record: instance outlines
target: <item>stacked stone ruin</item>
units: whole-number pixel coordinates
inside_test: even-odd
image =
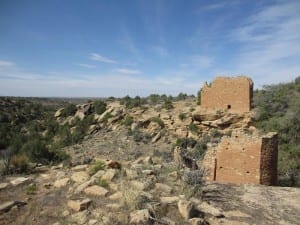
[[[277,181],[277,166],[278,148],[277,133],[270,133],[262,135],[252,130],[235,130],[230,136],[224,136],[218,146],[208,152],[204,159],[204,166],[207,172],[206,179],[211,181],[240,184],[245,184],[249,183],[253,184],[276,185]],[[224,77],[217,77],[209,86],[206,82],[201,91],[201,107],[210,110],[224,110],[235,113],[246,113],[251,111],[251,105],[253,93],[253,83],[250,78],[242,76],[234,78]]]

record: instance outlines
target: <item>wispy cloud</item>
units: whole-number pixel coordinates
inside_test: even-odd
[[[11,67],[15,65],[15,63],[11,61],[0,60],[0,67]]]
[[[117,96],[121,97],[126,95],[135,96],[135,95],[146,96],[152,93],[169,94],[176,95],[181,92],[191,93],[195,93],[201,83],[199,80],[189,80],[179,75],[170,74],[169,75],[162,75],[150,78],[146,76],[136,76],[137,71],[129,71],[120,69],[120,72],[126,72],[124,73],[110,73],[106,74],[102,73],[84,74],[76,74],[76,77],[70,75],[75,73],[56,72],[55,75],[44,74],[40,74],[21,72],[10,73],[10,76],[5,76],[6,73],[0,72],[0,85],[1,95],[18,96],[37,96],[44,97],[48,96],[83,97],[100,97]]]
[[[141,74],[142,72],[139,70],[134,69],[122,68],[117,68],[119,69],[115,69],[115,71],[122,74],[137,75]]]
[[[169,55],[169,51],[164,47],[157,45],[156,46],[152,46],[151,49],[151,50],[161,57],[165,57]]]
[[[87,64],[77,64],[77,65],[82,67],[92,69],[90,68],[95,68],[95,65]]]
[[[90,59],[92,60],[101,62],[106,63],[113,64],[117,64],[117,62],[116,61],[109,58],[96,53],[91,53],[90,55]]]
[[[121,27],[121,39],[119,39],[119,41],[123,47],[129,51],[129,52],[135,56],[139,56],[139,50],[136,45],[133,39],[131,34],[130,33],[128,27],[123,24]]]
[[[213,58],[208,56],[202,55],[194,55],[190,57],[190,64],[191,64],[196,67],[201,68],[207,68],[212,66],[214,62]]]
[[[259,85],[265,83],[285,81],[300,73],[300,65],[298,61],[300,57],[300,3],[297,1],[280,1],[276,4],[262,7],[257,13],[249,17],[238,27],[231,33],[231,39],[241,45],[241,50],[235,62],[236,66],[232,66],[233,70],[251,74],[255,79],[259,80]]]
[[[222,8],[226,6],[227,4],[228,6],[228,2],[224,1],[225,2],[221,2],[209,4],[203,7],[202,9],[207,10],[214,10]]]

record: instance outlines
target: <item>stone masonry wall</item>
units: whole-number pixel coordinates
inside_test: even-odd
[[[277,133],[269,133],[268,135],[261,137],[257,135],[253,135],[239,132],[234,132],[231,137],[223,137],[217,148],[211,151],[205,156],[203,165],[207,172],[206,179],[212,181],[216,181],[228,183],[243,184],[254,184],[275,185],[277,181]]]
[[[210,86],[206,83],[202,89],[201,94],[201,106],[206,108],[215,110],[220,109],[227,109],[233,112],[249,112],[251,109],[251,104],[253,92],[253,83],[251,79],[247,77],[241,76],[236,78],[224,77],[218,77],[214,80]]]
[[[260,183],[266,185],[276,185],[277,183],[277,170],[278,150],[278,140],[277,133],[272,132],[268,134],[262,138],[261,162],[260,169],[261,170]]]
[[[260,183],[260,159],[261,139],[254,138],[250,136],[240,135],[242,136],[236,134],[232,137],[223,138],[222,141],[218,147],[216,158],[216,181],[232,183],[241,184],[247,183],[258,184]]]

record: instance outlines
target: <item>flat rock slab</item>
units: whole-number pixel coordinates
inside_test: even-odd
[[[175,196],[172,196],[168,197],[162,197],[160,198],[160,202],[163,204],[172,204],[177,203],[180,199],[179,197]]]
[[[211,184],[203,187],[204,194],[202,198],[204,202],[209,202],[209,207],[202,205],[202,210],[207,211],[203,213],[219,215],[217,214],[222,213],[226,218],[216,218],[216,216],[212,217],[213,221],[207,221],[212,223],[221,223],[225,225],[242,224],[276,224],[280,225],[295,224],[299,224],[300,218],[300,188],[279,187],[256,185],[240,185],[218,184]]]
[[[88,173],[83,171],[79,171],[81,172],[74,172],[72,176],[71,175],[71,180],[77,183],[83,183],[89,180],[90,177]]]
[[[142,225],[140,224],[147,225],[152,225],[151,216],[148,210],[146,209],[142,209],[144,210],[138,210],[131,213],[130,214],[130,224],[135,225]]]
[[[102,175],[101,179],[108,181],[112,181],[115,176],[117,171],[114,169],[109,169]]]
[[[109,196],[109,199],[114,200],[118,200],[122,198],[123,197],[122,193],[118,191],[118,192],[115,193]]]
[[[28,203],[17,201],[9,201],[5,202],[1,204],[0,205],[0,211],[1,213],[6,212],[7,212],[12,208],[15,206],[22,206],[27,204]]]
[[[70,181],[70,179],[68,178],[64,178],[62,179],[56,180],[54,183],[54,187],[60,188],[66,186]]]
[[[132,180],[130,183],[131,187],[137,190],[138,190],[142,191],[146,189],[146,184],[142,182],[136,180]]]
[[[31,178],[25,177],[19,177],[15,179],[10,181],[10,182],[13,186],[17,186],[25,183],[31,180]]]
[[[156,183],[155,185],[155,189],[160,192],[166,193],[167,194],[171,194],[172,190],[172,188],[168,185],[161,183]]]
[[[94,186],[91,186],[85,189],[84,191],[87,195],[102,196],[107,196],[107,195],[109,191],[106,189],[102,187],[96,185],[92,185]]]
[[[83,171],[87,170],[88,166],[89,165],[79,165],[74,167],[73,166],[72,171],[76,172]]]
[[[91,204],[92,200],[88,198],[81,200],[69,200],[67,204],[68,206],[69,207],[75,211],[81,211],[87,209],[90,204]]]
[[[9,184],[10,183],[0,183],[0,190],[5,189]]]

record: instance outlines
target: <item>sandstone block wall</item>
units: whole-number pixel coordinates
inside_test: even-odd
[[[276,185],[277,183],[277,171],[278,151],[278,138],[277,133],[269,133],[262,138],[261,159],[260,169],[261,171],[260,178],[260,182],[261,184],[270,185]]]
[[[206,82],[201,91],[201,106],[206,108],[215,110],[220,109],[227,109],[233,112],[248,112],[251,110],[251,106],[253,91],[253,83],[251,79],[247,77],[241,76],[236,78],[224,77],[217,77],[209,86]]]
[[[275,185],[277,181],[277,156],[278,152],[277,145],[277,133],[269,133],[268,135],[261,137],[254,135],[250,135],[243,133],[236,133],[229,137],[223,137],[220,144],[218,145],[216,149],[209,153],[204,160],[204,166],[207,171],[207,180],[223,182],[227,183],[244,184],[250,183],[252,184]]]

